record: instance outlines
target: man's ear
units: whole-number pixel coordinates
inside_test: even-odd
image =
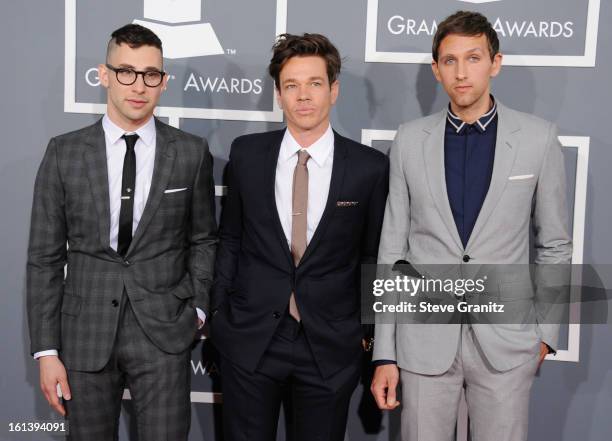
[[[99,64],[98,67],[98,75],[100,83],[103,87],[108,88],[109,86],[109,70],[106,66],[105,64]]]
[[[165,91],[167,88],[167,86],[170,76],[168,73],[166,73],[162,81],[162,91]]]
[[[340,84],[339,80],[336,79],[331,85],[330,87],[331,91],[331,101],[332,105],[335,104],[339,95]]]
[[[495,77],[500,73],[502,65],[503,56],[502,54],[498,52],[493,58],[491,70],[491,77]]]
[[[280,98],[281,93],[279,89],[275,85],[275,97],[278,105],[280,109],[282,109],[282,105],[281,96]]]
[[[431,65],[432,71],[434,75],[434,76],[438,82],[441,82],[441,78],[438,66],[438,63],[434,60],[432,60]]]

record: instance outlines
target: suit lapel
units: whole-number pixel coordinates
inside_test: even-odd
[[[450,234],[458,247],[463,251],[463,246],[456,227],[449,200],[447,191],[445,174],[444,153],[444,139],[447,110],[440,112],[432,125],[424,130],[429,134],[424,141],[423,147],[424,151],[425,169],[430,192],[440,215]]]
[[[300,262],[299,265],[303,264],[313,252],[319,243],[328,225],[336,206],[344,180],[348,151],[346,144],[343,138],[334,131],[334,148],[332,172],[328,197],[326,205],[320,221],[311,240],[308,245]]]
[[[272,140],[267,153],[264,166],[266,194],[268,209],[272,212],[274,229],[280,242],[285,255],[292,267],[293,265],[293,259],[288,244],[288,239],[285,235],[278,213],[278,209],[276,204],[275,187],[276,169],[282,140],[286,129],[277,132]]]
[[[490,185],[486,196],[467,244],[466,249],[474,242],[475,238],[481,230],[499,202],[502,194],[506,186],[515,161],[520,142],[517,133],[520,129],[520,126],[508,109],[498,103],[498,123],[494,163]]]
[[[83,152],[87,173],[94,202],[98,216],[99,239],[102,247],[113,254],[117,254],[110,246],[109,240],[110,234],[110,204],[107,162],[105,135],[102,126],[101,118],[92,128],[91,132],[86,141],[90,147]]]
[[[145,207],[131,243],[126,255],[127,257],[131,253],[139,241],[158,208],[172,173],[176,154],[174,143],[174,139],[166,127],[156,119],[156,145],[153,174],[151,186]]]

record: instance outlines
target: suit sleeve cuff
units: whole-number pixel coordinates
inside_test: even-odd
[[[197,307],[196,308],[197,315],[202,324],[198,326],[198,329],[200,329],[203,327],[206,320],[206,315],[203,310]]]
[[[41,357],[46,356],[57,356],[59,355],[57,350],[53,349],[49,349],[51,350],[46,350],[37,352],[33,354],[33,358],[37,360]]]
[[[389,360],[382,359],[378,360],[374,360],[372,363],[374,367],[383,366],[381,365],[397,364],[397,362],[393,360]]]

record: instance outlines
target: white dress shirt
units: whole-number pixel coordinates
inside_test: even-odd
[[[133,212],[132,234],[135,233],[145,207],[151,186],[153,174],[156,145],[156,134],[155,121],[153,116],[143,125],[133,132],[127,132],[111,121],[107,114],[103,116],[102,125],[105,135],[110,211],[110,226],[109,245],[117,251],[118,240],[123,168],[124,159],[127,147],[123,135],[137,134],[138,138],[134,148],[136,157],[136,175]],[[34,353],[34,359],[47,355],[58,355],[58,351],[54,349]],[[204,323],[206,315],[201,309],[196,308],[199,319]]]
[[[332,172],[334,145],[334,133],[329,125],[327,130],[316,142],[304,149],[309,153],[310,157],[307,163],[308,175],[307,235],[307,244],[311,240],[323,214],[327,202]],[[281,143],[276,169],[275,186],[275,197],[278,213],[287,242],[291,247],[292,213],[293,179],[294,171],[298,158],[298,151],[303,149],[287,129]]]
[[[132,234],[135,232],[145,207],[152,181],[156,144],[156,134],[154,117],[152,117],[142,126],[134,132],[127,132],[116,125],[105,115],[102,122],[105,135],[110,207],[110,232],[109,243],[113,249],[117,251],[121,200],[123,166],[126,150],[126,141],[121,137],[125,134],[137,134],[138,138],[134,148],[136,157],[136,175],[133,212]]]

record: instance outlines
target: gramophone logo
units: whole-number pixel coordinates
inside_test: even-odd
[[[274,97],[274,85],[266,70],[270,54],[270,49],[277,35],[286,32],[288,0],[259,0],[255,2],[239,0],[79,0],[65,0],[65,59],[64,108],[66,112],[101,114],[106,111],[106,94],[100,84],[97,67],[104,59],[109,33],[127,23],[137,23],[154,31],[163,42],[164,69],[168,74],[168,84],[157,108],[157,116],[168,118],[169,123],[178,127],[183,119],[211,119],[278,122],[283,121],[283,113]]]
[[[134,20],[133,22],[149,28],[159,36],[163,43],[164,49],[164,58],[174,59],[223,54],[224,50],[211,24],[202,22],[202,0],[144,0],[144,20]]]

